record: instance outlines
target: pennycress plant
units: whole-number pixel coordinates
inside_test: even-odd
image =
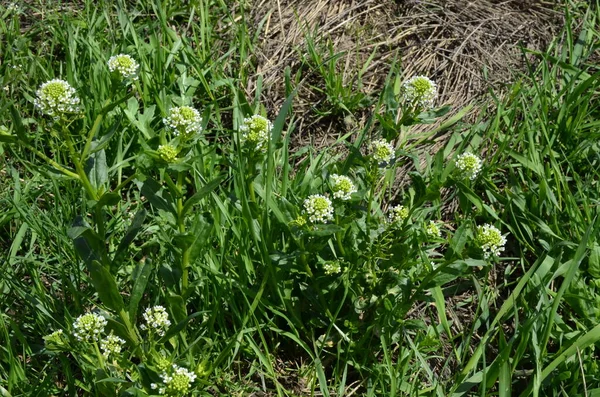
[[[304,178],[301,173],[288,182],[276,172],[273,157],[282,154],[277,142],[272,142],[274,125],[260,114],[243,115],[239,108],[229,144],[212,145],[207,138],[210,111],[194,107],[192,98],[181,97],[165,103],[163,120],[154,120],[139,138],[143,153],[136,155],[136,166],[123,168],[129,175],[112,182],[106,161],[107,136],[97,136],[106,116],[125,112],[130,120],[136,120],[139,64],[131,57],[123,54],[109,58],[110,92],[89,131],[83,134],[75,131],[82,123],[77,122],[85,106],[72,86],[61,80],[52,80],[40,86],[34,107],[52,119],[53,134],[64,142],[69,161],[61,165],[23,139],[23,144],[57,171],[81,184],[91,217],[78,219],[69,231],[103,306],[101,313],[86,313],[76,319],[71,327],[51,333],[45,338],[47,351],[72,351],[81,367],[89,368],[97,380],[120,379],[113,390],[140,390],[161,395],[182,396],[191,393],[207,373],[194,355],[178,356],[188,345],[185,329],[189,307],[197,306],[199,286],[208,283],[197,270],[204,251],[222,262],[222,277],[234,277],[242,291],[253,289],[257,297],[282,302],[288,321],[274,326],[330,334],[332,325],[343,324],[350,349],[370,346],[373,338],[383,334],[390,343],[400,342],[399,326],[415,302],[423,299],[430,289],[467,274],[463,246],[449,251],[446,246],[453,241],[452,227],[442,229],[437,206],[414,193],[393,199],[389,196],[397,167],[403,164],[404,141],[387,133],[382,119],[382,135],[360,141],[354,156],[344,161],[330,160],[323,154],[322,178]],[[121,203],[121,191],[133,181],[152,210],[152,227],[160,232],[138,248],[145,257],[133,266],[134,278],[124,268],[127,249],[146,223],[147,211],[141,208],[131,220],[121,242],[107,230],[107,221],[112,219],[111,207]],[[193,211],[199,202],[213,193],[220,205],[209,210],[232,209],[218,226],[225,230],[243,221],[254,243],[246,254],[257,269],[239,278],[240,269],[227,270],[242,254],[234,242],[241,237],[225,233],[224,244],[200,238],[206,230],[192,222],[204,219]],[[437,91],[435,83],[422,75],[407,80],[398,94],[401,128],[414,123],[435,104]],[[499,231],[488,225],[470,233],[486,258],[497,257],[506,241]],[[455,166],[463,178],[474,181],[481,169],[481,160],[467,153],[457,158]],[[163,283],[158,290],[165,298],[164,303],[147,307],[140,316],[137,308],[143,299],[156,302],[156,296],[144,296],[152,275]],[[213,181],[207,181],[203,171],[209,155],[213,166],[224,168]],[[144,104],[149,118],[154,114],[152,105]],[[239,291],[233,289],[228,299],[237,300]],[[107,390],[108,382],[97,382],[98,389]],[[154,258],[161,262],[159,272],[153,265]],[[364,360],[369,360],[370,349],[364,349]],[[130,279],[128,294],[121,294]],[[220,173],[231,175],[226,183]],[[263,283],[249,282],[263,277]]]

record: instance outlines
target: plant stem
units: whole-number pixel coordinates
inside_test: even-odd
[[[81,154],[81,159],[84,160],[89,153],[93,139],[102,122],[104,115],[102,111],[110,102],[111,99],[109,97],[104,103],[102,107],[101,112],[96,118],[93,125],[88,134],[84,148]]]
[[[338,246],[339,249],[342,256],[345,256],[345,250],[343,246],[343,235],[344,231],[340,231],[336,233],[336,239]],[[339,227],[339,215],[336,214],[336,223]]]
[[[183,235],[185,232],[185,224],[183,210],[183,188],[184,176],[182,172],[178,172],[177,187],[179,195],[177,202],[177,220],[179,232]],[[181,262],[182,278],[182,296],[185,296],[188,287],[189,271],[188,273],[190,247],[186,247],[183,249]]]
[[[370,241],[370,222],[372,209],[372,205],[377,182],[377,172],[375,172],[371,171],[371,180],[372,178],[371,185],[367,206],[366,224],[367,230],[367,241]],[[377,168],[375,168],[375,171],[377,171]],[[377,165],[374,166],[377,167]]]
[[[129,337],[133,342],[135,346],[134,353],[137,357],[141,359],[145,358],[143,351],[141,348],[139,337],[130,321],[129,316],[125,309],[120,309],[119,315],[121,319],[127,330]]]
[[[33,153],[64,174],[64,175],[69,176],[75,179],[80,179],[80,176],[76,173],[62,166],[58,163],[47,156],[46,155],[30,145],[27,145],[28,147]]]
[[[68,131],[63,126],[62,132],[69,151],[71,156],[71,160],[74,164],[78,175],[84,188],[92,200],[97,200],[96,192],[89,180],[82,165],[79,157],[76,152],[74,147],[70,136]]]

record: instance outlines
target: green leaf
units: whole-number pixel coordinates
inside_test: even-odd
[[[179,322],[173,327],[172,327],[166,332],[164,336],[160,338],[159,343],[163,343],[172,337],[176,335],[185,328],[188,323],[193,319],[206,313],[207,312],[196,312],[183,320]]]
[[[18,141],[17,137],[12,135],[6,134],[0,130],[0,142],[9,143],[9,144],[14,143]]]
[[[109,131],[104,135],[102,136],[100,140],[92,142],[94,143],[90,151],[90,154],[94,154],[94,153],[104,149],[107,147],[110,140],[117,130],[119,129],[122,115],[113,125]]]
[[[216,178],[208,183],[199,190],[191,197],[186,201],[183,207],[182,215],[186,214],[191,208],[192,206],[215,190],[219,185],[225,176],[221,175]]]
[[[101,207],[115,205],[119,203],[122,197],[118,194],[113,192],[105,192],[100,198],[96,204],[97,205]]]
[[[68,229],[67,234],[73,241],[77,252],[87,265],[93,261],[103,261],[106,255],[106,249],[103,241],[87,224],[81,216],[78,216],[73,223],[72,227]]]
[[[159,183],[153,179],[148,177],[143,183],[141,190],[141,194],[146,197],[155,208],[170,212],[176,215],[177,213],[174,206],[174,201],[169,193],[165,191]]]
[[[98,295],[105,306],[117,312],[118,312],[124,308],[124,303],[117,287],[116,281],[109,271],[98,262],[94,260],[88,263],[87,267],[90,274],[90,277]]]
[[[98,190],[106,186],[108,179],[108,168],[106,160],[106,155],[104,150],[100,150],[90,155],[86,161],[86,172],[88,176],[90,183]],[[92,142],[92,151],[97,144],[97,142]]]
[[[111,265],[111,270],[113,273],[117,271],[121,262],[122,262],[128,247],[142,228],[147,213],[145,209],[141,208],[136,214],[124,237],[122,239],[116,251],[115,251]]]
[[[152,262],[148,257],[143,264],[140,264],[141,268],[137,273],[132,291],[129,303],[129,315],[132,320],[136,318],[138,307],[141,300],[146,289],[153,267]]]
[[[21,117],[19,112],[13,104],[10,105],[10,110],[16,135],[21,141],[26,143],[30,141],[29,140],[25,132],[25,129],[23,125]]]

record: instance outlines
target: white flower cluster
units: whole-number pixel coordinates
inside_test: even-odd
[[[62,329],[60,329],[55,331],[50,334],[43,337],[44,341],[46,347],[49,348],[53,349],[53,348],[62,346],[64,343],[63,337],[64,333]]]
[[[388,214],[389,222],[392,223],[403,223],[406,218],[407,220],[409,213],[409,209],[401,205],[397,205],[393,207],[392,207]]]
[[[143,317],[146,323],[141,325],[140,328],[144,330],[148,329],[156,332],[160,336],[165,336],[165,331],[171,324],[168,318],[168,314],[163,306],[158,305],[150,308],[147,308],[143,314]]]
[[[480,246],[484,253],[484,258],[488,259],[491,256],[499,256],[502,251],[504,251],[504,246],[507,240],[495,226],[489,224],[485,224],[477,227],[477,231],[476,242]]]
[[[168,163],[173,163],[177,160],[177,156],[179,152],[176,147],[170,144],[165,144],[167,145],[160,145],[158,148],[157,152],[161,159]]]
[[[357,188],[349,177],[334,174],[331,175],[333,196],[334,198],[344,200],[350,200],[352,194],[357,192]]]
[[[476,178],[482,167],[482,162],[480,158],[473,154],[469,152],[465,152],[457,157],[455,163],[456,167],[460,172],[463,177],[472,180]]]
[[[257,151],[266,152],[268,148],[269,136],[272,129],[272,123],[264,117],[259,115],[255,115],[244,119],[243,124],[239,126],[240,140],[241,145],[252,145]]]
[[[121,75],[122,78],[127,79],[137,80],[137,73],[139,65],[131,56],[124,54],[119,54],[110,58],[108,62],[108,67],[111,73],[115,72]]]
[[[161,395],[176,396],[183,396],[189,392],[191,385],[195,380],[197,376],[196,374],[182,367],[173,364],[171,374],[164,372],[160,375],[164,386],[160,386],[155,383],[151,383],[151,388],[155,390],[158,389],[158,393]]]
[[[425,231],[426,235],[430,238],[437,238],[441,237],[441,232],[438,226],[434,221],[430,221],[425,227]]]
[[[202,118],[198,110],[188,106],[183,106],[179,107],[175,107],[170,110],[168,117],[164,118],[163,122],[169,131],[170,130],[174,135],[178,135],[187,140],[194,137],[202,132]]]
[[[78,341],[92,342],[96,342],[104,331],[107,321],[105,318],[97,314],[92,313],[88,313],[78,317],[73,324],[74,331],[73,334]]]
[[[369,146],[369,150],[374,159],[379,162],[389,162],[393,159],[394,155],[394,147],[389,143],[383,139],[379,139],[371,142]]]
[[[120,353],[125,342],[124,340],[117,336],[111,333],[107,337],[100,341],[100,347],[103,351],[102,355],[107,359],[111,354],[116,355]]]
[[[423,108],[431,108],[437,96],[437,87],[435,83],[427,77],[423,76],[414,76],[403,83],[402,90],[405,101],[413,105]]]
[[[333,207],[331,201],[326,197],[322,195],[316,194],[308,197],[304,202],[304,208],[307,214],[310,221],[314,223],[319,222],[325,223],[333,219]]]
[[[329,261],[325,263],[324,262],[323,268],[326,274],[329,275],[339,274],[342,270],[341,265],[339,261]]]
[[[58,79],[54,79],[42,84],[36,93],[36,98],[34,101],[34,105],[44,114],[54,117],[59,117],[64,114],[71,113],[78,113],[80,109],[79,108],[80,100],[76,95],[75,89],[66,81]]]

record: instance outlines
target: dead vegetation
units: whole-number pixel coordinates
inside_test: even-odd
[[[491,87],[498,88],[513,80],[516,74],[526,69],[521,47],[543,51],[562,24],[562,6],[556,2],[524,0],[501,1],[483,0],[313,0],[260,0],[253,4],[253,22],[261,37],[255,52],[257,72],[246,88],[249,96],[253,96],[258,76],[262,75],[264,104],[276,114],[286,96],[284,72],[287,67],[300,83],[294,109],[299,132],[295,138],[298,145],[326,143],[360,123],[369,109],[359,109],[353,116],[357,118],[356,122],[348,122],[347,114],[327,115],[319,114],[319,110],[327,107],[326,96],[317,86],[323,87],[323,77],[310,64],[307,52],[307,36],[313,36],[321,49],[326,49],[328,42],[333,52],[340,55],[337,64],[338,72],[347,87],[354,87],[369,96],[377,97],[395,59],[399,61],[404,75],[425,74],[437,81],[440,89],[440,103],[450,104],[457,109],[479,97]],[[364,67],[361,82],[357,81],[359,73]]]

